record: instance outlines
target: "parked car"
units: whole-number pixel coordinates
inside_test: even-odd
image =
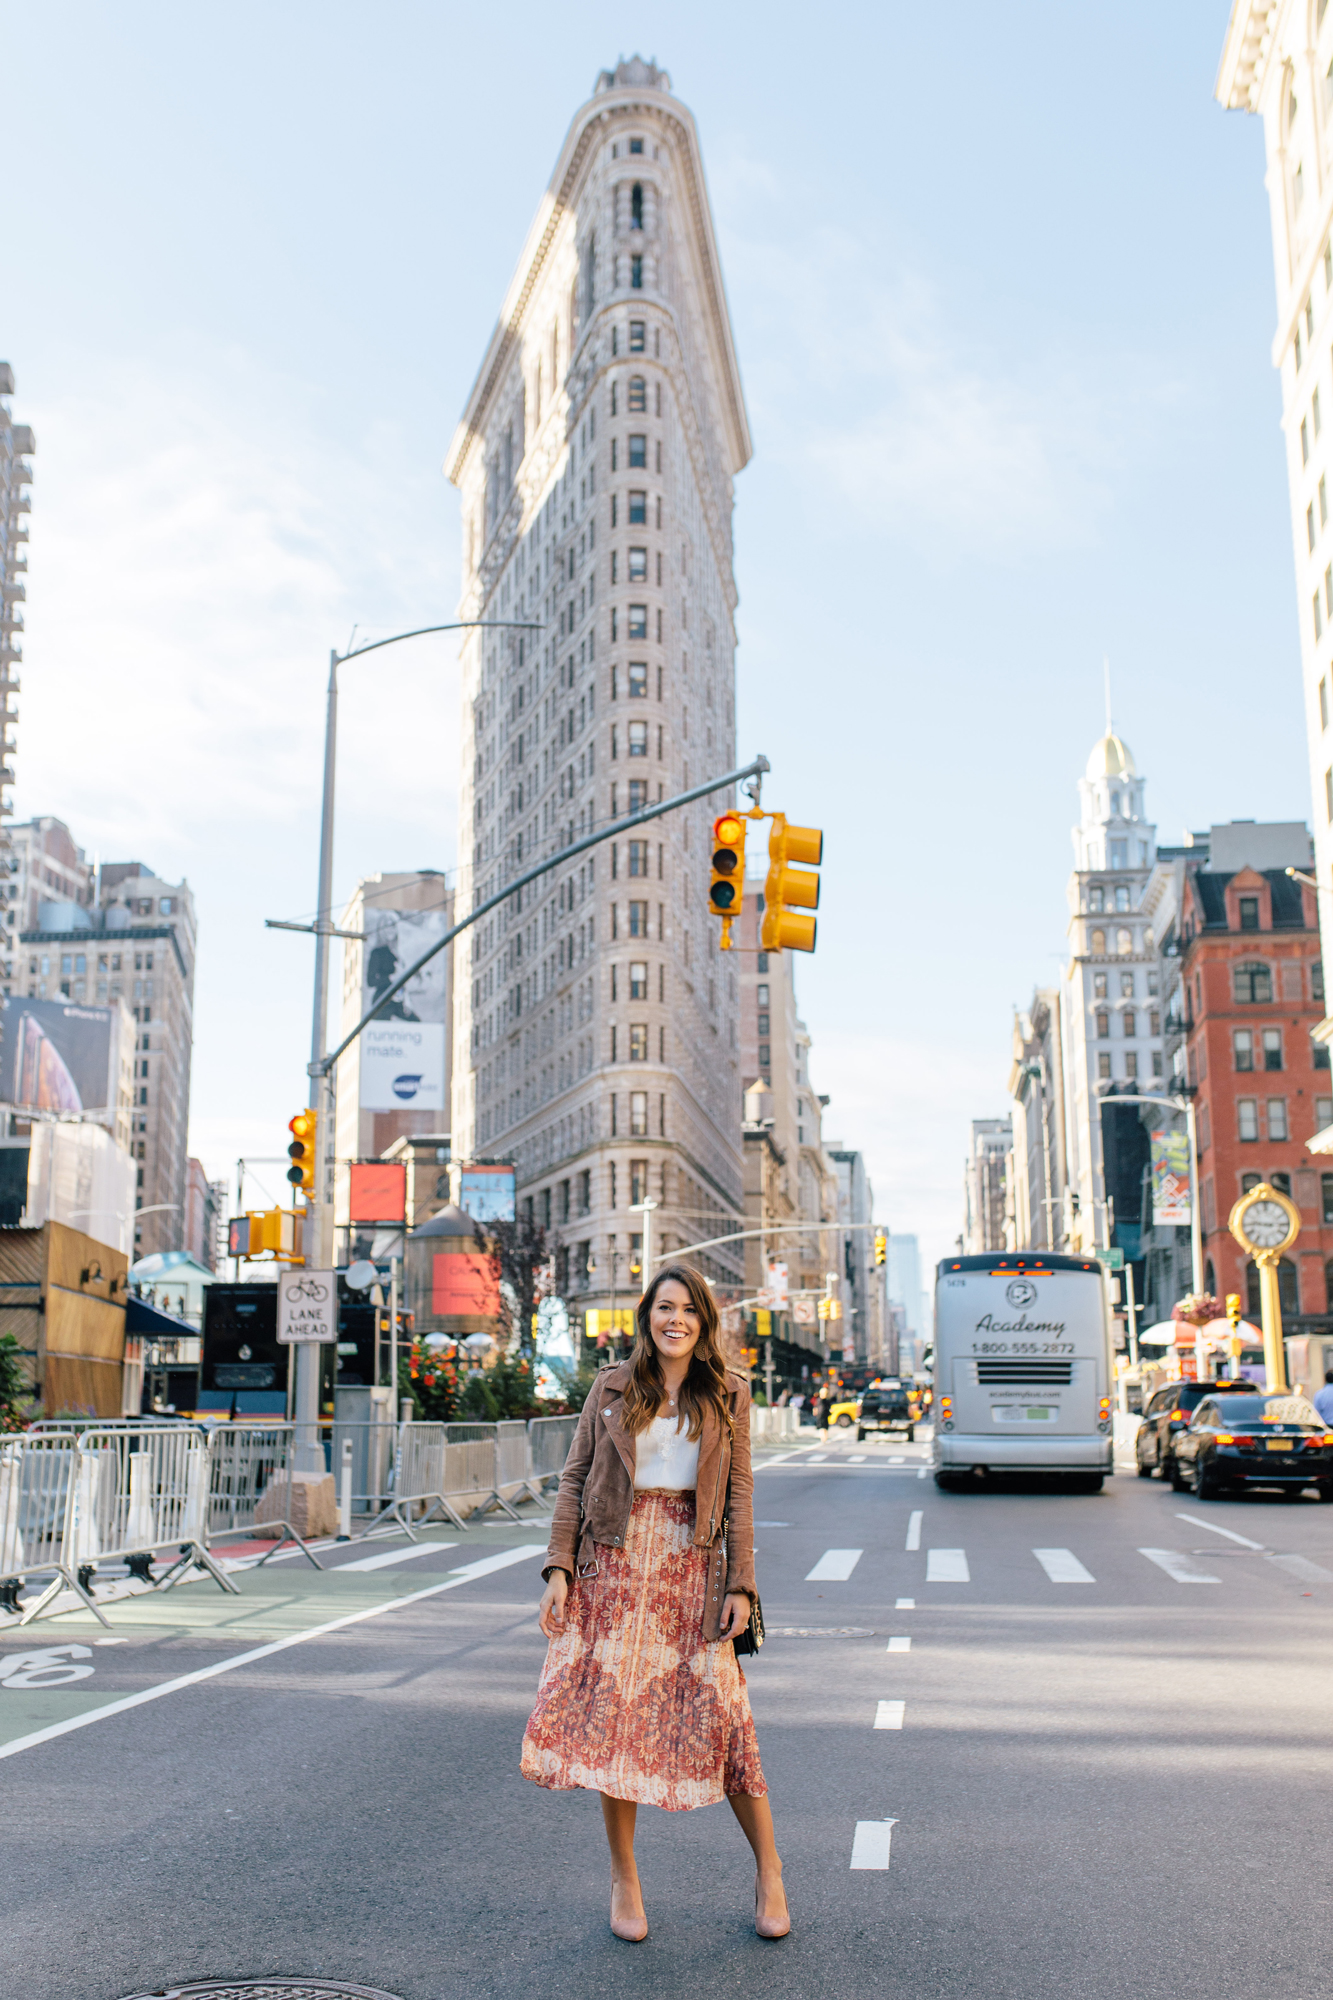
[[[848,1428],[857,1420],[860,1403],[859,1399],[848,1399],[835,1402],[829,1408],[829,1426]]]
[[[1139,1478],[1150,1478],[1156,1470],[1167,1483],[1171,1481],[1174,1440],[1188,1425],[1195,1409],[1207,1396],[1229,1389],[1252,1392],[1253,1384],[1243,1381],[1202,1382],[1176,1381],[1158,1389],[1150,1399],[1135,1439],[1137,1470]]]
[[[1198,1404],[1187,1427],[1173,1439],[1173,1484],[1178,1491],[1188,1487],[1199,1500],[1215,1499],[1228,1488],[1278,1486],[1296,1498],[1305,1487],[1316,1486],[1320,1501],[1333,1502],[1333,1436],[1312,1404],[1300,1395],[1247,1393],[1210,1393]]]
[[[868,1386],[861,1400],[857,1432],[858,1441],[863,1440],[868,1432],[904,1432],[908,1441],[914,1441],[914,1428],[920,1412],[913,1385],[898,1378],[884,1378]]]

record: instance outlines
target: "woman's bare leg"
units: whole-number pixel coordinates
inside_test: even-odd
[[[617,1799],[603,1793],[601,1799],[605,1827],[611,1854],[612,1887],[610,1924],[614,1935],[626,1941],[640,1941],[646,1937],[648,1928],[634,1853],[634,1839],[637,1807],[634,1802]]]
[[[782,1877],[782,1864],[776,1848],[772,1815],[767,1796],[729,1795],[728,1801],[753,1851],[757,1866],[755,1929],[761,1937],[782,1938],[790,1929],[790,1920]]]

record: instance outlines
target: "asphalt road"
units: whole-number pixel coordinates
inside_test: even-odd
[[[795,1934],[777,1946],[754,1939],[749,1854],[728,1810],[640,1815],[639,1852],[652,1933],[644,1946],[619,1945],[606,1929],[607,1867],[596,1797],[540,1792],[517,1776],[518,1745],[541,1663],[537,1555],[483,1567],[542,1539],[531,1526],[458,1534],[426,1555],[320,1578],[297,1563],[244,1576],[239,1600],[202,1585],[118,1608],[110,1647],[83,1614],[0,1635],[3,1653],[85,1644],[80,1680],[45,1690],[0,1684],[0,1751],[68,1721],[94,1719],[3,1756],[2,1988],[26,2000],[111,2000],[196,1977],[323,1974],[420,2000],[669,1995],[759,1984],[777,2000],[987,1996],[987,2000],[1250,1999],[1257,1990],[1311,2000],[1329,1988],[1328,1664],[1333,1600],[1333,1509],[1261,1498],[1204,1504],[1122,1475],[1099,1496],[1013,1490],[941,1494],[917,1473],[922,1448],[846,1439],[765,1467],[757,1479],[759,1574],[771,1640],[747,1670],[793,1907]],[[257,1651],[250,1662],[107,1715],[110,1703]]]

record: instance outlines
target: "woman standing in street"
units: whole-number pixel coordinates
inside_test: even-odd
[[[633,1851],[636,1810],[641,1802],[681,1811],[728,1799],[757,1860],[755,1930],[764,1939],[786,1936],[790,1921],[746,1684],[731,1643],[748,1625],[755,1594],[748,1384],[726,1369],[717,1339],[717,1311],[705,1280],[691,1267],[673,1264],[660,1270],[637,1307],[637,1340],[629,1361],[603,1371],[587,1399],[562,1475],[553,1520],[539,1621],[550,1645],[522,1750],[521,1772],[544,1788],[599,1790],[611,1856],[611,1930],[625,1941],[641,1941],[649,1930]]]

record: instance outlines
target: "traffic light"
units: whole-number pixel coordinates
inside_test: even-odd
[[[1237,1329],[1242,1317],[1242,1303],[1241,1296],[1236,1293],[1226,1295],[1226,1316],[1233,1330]]]
[[[874,1235],[874,1263],[877,1268],[885,1265],[887,1256],[887,1234],[881,1230],[877,1230]]]
[[[744,888],[746,827],[744,818],[734,810],[721,815],[714,821],[709,906],[710,912],[722,918],[721,949],[731,949],[731,923],[740,912]]]
[[[765,887],[765,902],[760,945],[765,952],[789,949],[814,952],[816,941],[816,918],[805,913],[819,907],[820,878],[810,870],[822,862],[822,830],[790,826],[783,814],[775,814],[769,841],[770,866]],[[805,867],[793,867],[793,863],[810,864]]]
[[[315,1199],[317,1112],[312,1109],[305,1109],[288,1122],[293,1137],[287,1151],[293,1163],[287,1171],[287,1179],[293,1187],[300,1187],[309,1202]]]

